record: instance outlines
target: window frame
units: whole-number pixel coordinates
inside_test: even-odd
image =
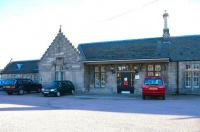
[[[106,82],[107,84],[106,79],[106,68],[105,70],[106,67],[102,65],[98,65],[94,66],[94,88],[105,88],[106,86]],[[97,80],[99,81],[98,84],[99,82],[99,86],[95,85],[97,84]],[[104,67],[104,70],[101,68]],[[97,77],[98,75],[98,79],[95,78],[97,78]],[[97,67],[98,70],[96,70]]]
[[[194,88],[200,88],[200,65],[198,64],[187,64],[185,65],[185,69],[184,82],[185,88],[190,89],[194,90],[192,89]],[[190,84],[189,82],[189,85],[187,85],[187,81],[186,76],[188,74],[190,75],[188,81],[189,79]],[[195,84],[195,77],[197,80],[197,85],[193,85]],[[197,73],[197,76],[194,74]]]
[[[162,76],[162,65],[160,64],[148,64],[146,70],[146,75],[149,76]],[[160,67],[159,70],[155,67],[158,66]],[[151,68],[148,66],[153,66]],[[155,75],[158,74],[160,75]]]
[[[57,57],[55,61],[55,80],[57,81],[61,81],[65,80],[64,64],[64,57]]]

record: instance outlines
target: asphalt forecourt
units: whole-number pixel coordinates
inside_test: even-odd
[[[172,96],[168,97],[164,100],[155,98],[144,100],[139,96],[132,97],[116,96],[83,95],[79,96],[67,95],[59,97],[44,97],[39,93],[19,95],[7,95],[0,91],[0,131],[5,132],[41,132],[39,131],[48,132],[56,132],[54,131],[64,132],[122,132],[120,131],[129,132],[135,131],[142,132],[155,132],[159,131],[166,132],[200,132],[200,96]]]

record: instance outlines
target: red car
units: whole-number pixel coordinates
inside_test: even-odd
[[[146,96],[161,96],[164,101],[165,99],[165,86],[164,82],[162,78],[157,76],[146,76],[144,79],[143,85],[142,88],[142,95],[143,99],[146,99]]]

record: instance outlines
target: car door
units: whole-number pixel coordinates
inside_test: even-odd
[[[30,88],[29,88],[27,80],[21,80],[21,84],[25,92],[26,91],[30,91]],[[20,83],[20,79],[18,82]]]
[[[67,84],[64,80],[64,82],[62,82],[63,86],[63,90],[65,94],[68,92],[67,89]]]
[[[32,80],[28,79],[27,82],[28,87],[30,90],[31,91],[35,91],[35,86],[33,84]]]
[[[64,91],[62,82],[58,82],[58,91],[62,94],[64,94]]]
[[[72,90],[76,90],[74,88],[74,84],[73,86],[72,82],[68,81],[67,83],[68,87],[68,91],[71,92]]]

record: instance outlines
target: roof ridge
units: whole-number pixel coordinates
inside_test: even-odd
[[[124,42],[130,41],[134,41],[149,40],[154,40],[162,38],[163,37],[151,37],[149,38],[143,38],[129,39],[115,40],[101,41],[91,42],[85,43],[81,43],[78,45],[87,45],[94,44],[109,43]],[[192,37],[198,37],[199,36],[200,38],[200,34],[196,34],[192,35],[187,35],[173,36],[169,37],[173,39],[173,38],[177,38]]]
[[[94,44],[106,43],[110,43],[123,42],[134,41],[147,40],[154,40],[163,38],[161,37],[156,37],[154,38],[144,38],[130,39],[117,40],[105,41],[91,42],[85,43],[81,43],[78,45],[82,45],[89,44],[87,45]]]
[[[36,61],[40,61],[40,59],[35,59],[31,60],[23,60],[11,61],[10,63],[16,62],[14,63],[19,62],[25,62]]]

